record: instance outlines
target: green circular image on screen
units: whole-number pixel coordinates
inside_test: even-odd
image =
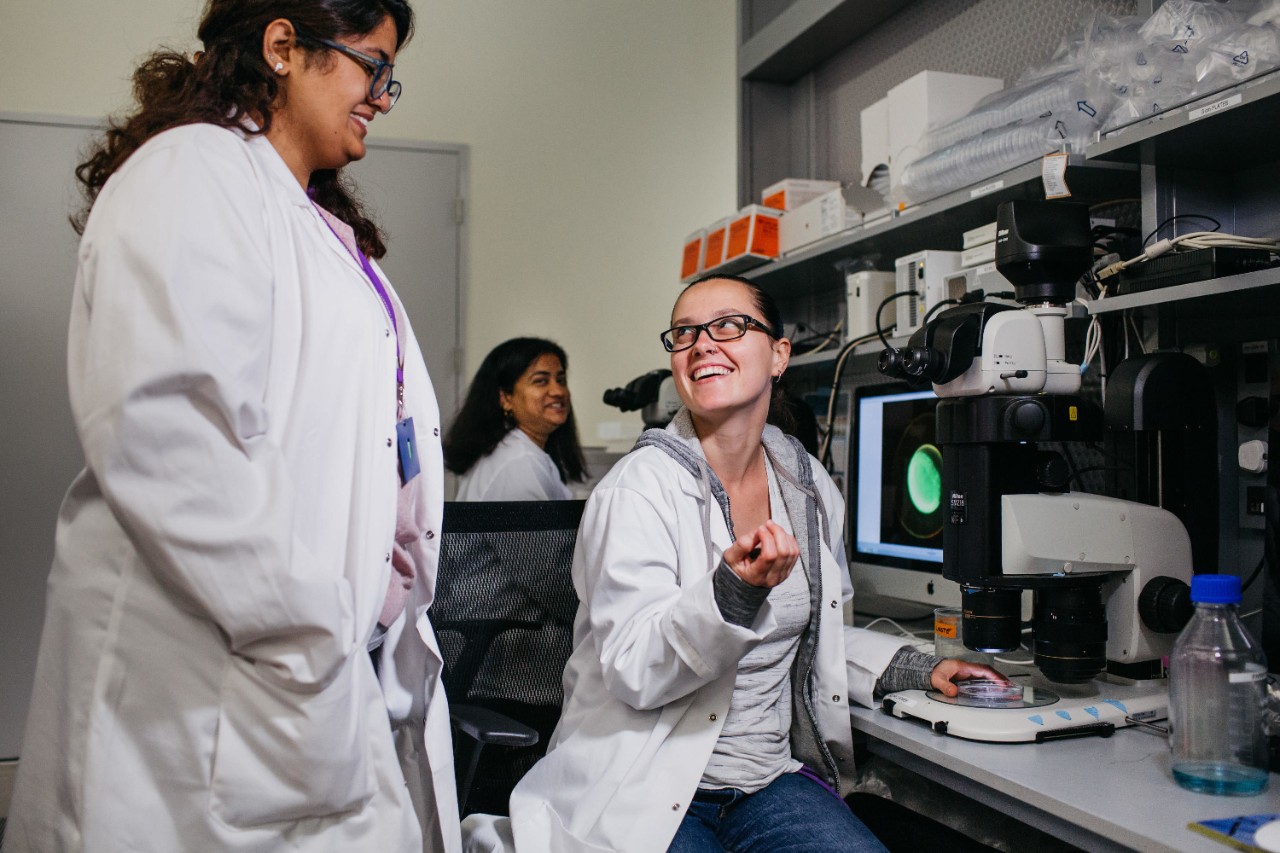
[[[901,544],[937,544],[943,529],[944,505],[942,482],[942,454],[935,442],[935,415],[930,408],[915,415],[901,428],[891,459],[886,459],[886,475],[885,492],[892,507],[892,526],[883,532],[885,540]]]
[[[938,449],[929,443],[918,447],[911,456],[907,468],[907,490],[908,498],[917,511],[925,515],[929,515],[937,511],[941,503],[941,455]]]

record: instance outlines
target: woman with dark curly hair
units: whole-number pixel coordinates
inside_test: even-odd
[[[209,0],[198,32],[204,48],[192,58],[162,50],[145,60],[134,76],[136,110],[113,124],[78,172],[87,196],[69,336],[69,393],[86,464],[62,503],[31,711],[8,826],[5,851],[112,849],[136,851],[457,851],[457,817],[447,711],[438,676],[440,658],[425,612],[433,591],[444,492],[438,409],[429,377],[402,306],[374,260],[385,252],[378,230],[341,178],[343,166],[364,156],[369,123],[392,108],[401,92],[392,65],[414,26],[407,0]]]
[[[459,475],[458,501],[569,500],[572,496],[567,482],[584,480],[585,468],[567,383],[567,355],[554,341],[522,336],[500,344],[486,356],[471,384],[465,402],[444,440],[445,467]]]

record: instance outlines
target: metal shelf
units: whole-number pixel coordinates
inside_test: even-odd
[[[960,249],[963,232],[992,221],[998,204],[1009,199],[1044,198],[1041,183],[1041,162],[1039,158],[981,182],[910,207],[883,219],[836,234],[742,273],[777,295],[796,296],[844,286],[832,263],[843,258],[878,255],[877,268],[891,269],[894,258],[923,249]],[[1133,165],[1100,161],[1091,163],[1076,155],[1070,157],[1066,178],[1074,198],[1090,202],[1136,194],[1139,174]]]
[[[1126,162],[1186,167],[1207,171],[1235,171],[1245,167],[1277,160],[1275,141],[1280,128],[1280,67],[1244,82],[1195,99],[1153,116],[1102,133],[1099,140],[1087,148],[1086,157]]]
[[[791,83],[843,49],[901,8],[902,0],[797,0],[738,48],[738,75],[740,79],[785,84]]]
[[[1218,278],[1199,281],[1095,300],[1089,303],[1090,314],[1099,314],[1160,304],[1210,298],[1219,298],[1233,296],[1256,297],[1263,296],[1273,299],[1280,296],[1280,268],[1272,268]],[[1254,307],[1259,307],[1255,300]]]

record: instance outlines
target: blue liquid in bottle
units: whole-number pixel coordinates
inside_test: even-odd
[[[1170,659],[1170,739],[1174,780],[1187,789],[1203,793],[1243,796],[1260,794],[1268,785],[1268,742],[1262,724],[1267,668],[1263,654],[1238,618],[1237,606],[1241,599],[1239,577],[1227,575],[1198,575],[1192,578],[1192,599],[1196,611],[1179,636]]]

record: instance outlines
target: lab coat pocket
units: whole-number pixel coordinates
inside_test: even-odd
[[[357,811],[373,797],[376,784],[366,720],[366,703],[359,693],[355,667],[348,665],[331,684],[315,694],[294,692],[261,678],[250,661],[233,656],[225,672],[212,764],[211,809],[230,826],[243,827]]]

